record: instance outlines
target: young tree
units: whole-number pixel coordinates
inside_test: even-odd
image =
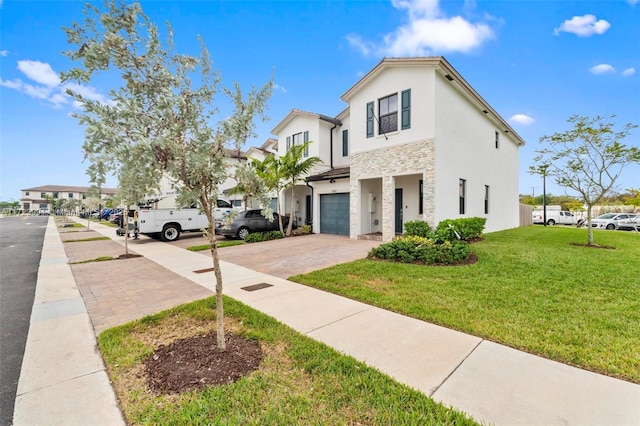
[[[612,190],[624,167],[632,163],[640,163],[640,148],[624,146],[621,141],[626,138],[637,125],[628,123],[620,130],[616,130],[613,121],[616,115],[589,117],[574,115],[567,120],[574,127],[569,130],[549,136],[543,136],[539,142],[548,144],[546,148],[537,151],[538,155],[534,160],[540,164],[547,165],[546,175],[553,178],[558,185],[574,190],[579,194],[587,207],[588,244],[593,245],[593,233],[591,225],[591,210],[608,192]],[[531,165],[530,170],[534,173],[541,167]]]
[[[320,157],[312,157],[304,158],[305,152],[308,152],[308,146],[313,142],[307,141],[300,145],[293,145],[281,159],[283,173],[284,185],[285,189],[291,189],[291,215],[286,233],[287,237],[291,234],[294,218],[295,199],[294,188],[310,170],[317,164],[321,162]]]
[[[80,123],[86,127],[84,149],[93,166],[91,172],[100,178],[109,171],[130,176],[136,170],[135,182],[143,189],[157,187],[162,176],[166,176],[180,193],[177,202],[183,205],[197,201],[213,227],[213,214],[219,193],[219,185],[227,179],[227,148],[239,149],[255,132],[254,118],[265,117],[266,103],[271,93],[272,81],[261,88],[253,88],[245,99],[238,85],[222,91],[231,99],[232,111],[214,127],[209,123],[218,111],[214,104],[214,96],[219,92],[220,76],[214,71],[204,42],[200,38],[201,52],[199,57],[175,53],[172,40],[172,28],[167,24],[166,43],[161,42],[158,29],[143,12],[138,3],[126,4],[112,0],[107,0],[102,11],[88,3],[86,7],[84,24],[76,23],[65,29],[69,43],[77,47],[66,56],[82,64],[62,75],[62,81],[90,82],[101,71],[114,70],[123,84],[110,92],[111,102],[103,103],[86,98],[78,91],[67,90],[82,106],[83,112],[76,115]],[[208,232],[216,280],[217,348],[225,351],[222,291],[222,278],[214,232]],[[198,85],[192,82],[192,75],[197,72]],[[121,179],[121,184],[130,185]]]
[[[249,199],[256,199],[263,208],[263,215],[268,218],[272,217],[269,206],[270,202],[268,195],[268,191],[265,186],[265,182],[259,176],[253,163],[247,162],[237,166],[235,172],[235,178],[237,185],[229,190],[229,194],[242,195],[245,211],[247,210]]]

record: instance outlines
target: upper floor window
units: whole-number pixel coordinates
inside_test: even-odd
[[[348,130],[343,130],[342,133],[342,156],[347,158],[349,150],[348,145]]]
[[[40,195],[41,198],[45,198],[46,197],[46,193],[45,192],[41,192]]]
[[[82,195],[82,199],[85,200],[86,199],[86,195],[84,192]]]
[[[465,214],[466,198],[466,180],[462,179],[459,179],[459,214]]]
[[[59,194],[57,193],[59,192],[53,192],[53,197],[54,199],[58,199]]]
[[[485,185],[485,189],[484,208],[484,213],[487,214],[489,213],[489,195],[490,187],[487,185]]]
[[[498,149],[499,147],[500,139],[500,135],[498,131],[495,131],[495,148]]]
[[[73,199],[71,198],[75,198],[74,197],[73,193],[68,193],[68,198]]]
[[[295,134],[290,137],[288,136],[286,140],[287,146],[287,152],[292,146],[296,146],[301,145],[309,140],[309,131],[305,131]],[[309,157],[309,149],[308,145],[304,148],[303,157]]]
[[[379,108],[379,133],[384,134],[398,130],[398,96],[397,93],[378,100]]]
[[[29,196],[30,194],[29,190],[28,192],[27,190],[25,193],[25,196]]]

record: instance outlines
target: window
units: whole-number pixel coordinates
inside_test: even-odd
[[[419,183],[419,214],[423,214],[423,180],[420,180]]]
[[[485,185],[485,189],[484,208],[484,213],[487,214],[489,213],[489,186],[487,185]]]
[[[286,152],[288,152],[291,147],[291,137],[289,136],[287,136],[286,141]]]
[[[398,94],[394,94],[379,100],[379,133],[384,134],[398,130],[398,119],[397,115],[398,109]]]
[[[58,199],[59,195],[58,192],[53,192],[53,197],[54,199]]]
[[[45,192],[41,192],[40,195],[41,198],[45,198],[46,197],[46,193]]]
[[[86,198],[86,194],[83,193],[82,196],[82,200],[85,200]]]
[[[404,130],[411,128],[411,115],[410,111],[411,107],[411,91],[412,90],[408,89],[401,92],[401,129]]]
[[[309,141],[309,132],[307,131],[305,131],[303,135],[303,142],[305,143]],[[304,151],[303,155],[305,158],[309,156],[309,147],[307,144],[304,149]]]
[[[73,193],[68,193],[68,198],[70,199],[74,198]]]
[[[27,190],[25,193],[25,196],[29,196],[30,194],[29,190],[28,192]]]
[[[343,157],[347,157],[348,155],[348,130],[343,130],[342,133],[342,155]]]
[[[459,214],[465,214],[465,208],[466,188],[466,180],[460,178],[459,183]]]
[[[301,133],[297,133],[299,134],[294,134],[292,137],[292,146],[302,145],[302,140],[303,134]]]
[[[499,139],[500,135],[498,131],[495,131],[495,148],[498,149],[499,147]]]

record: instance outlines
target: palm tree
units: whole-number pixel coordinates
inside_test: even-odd
[[[284,185],[285,189],[291,188],[291,216],[286,234],[288,237],[291,233],[293,224],[293,216],[295,204],[294,193],[295,185],[317,164],[323,161],[318,157],[311,157],[303,159],[304,154],[308,151],[308,145],[313,142],[307,141],[302,144],[292,146],[280,160],[283,173]]]
[[[278,213],[279,221],[279,229],[284,234],[282,219],[280,212],[280,191],[284,188],[285,178],[282,160],[274,155],[269,155],[262,161],[253,158],[251,159],[257,174],[263,182],[267,190],[268,191],[276,191],[276,212]]]

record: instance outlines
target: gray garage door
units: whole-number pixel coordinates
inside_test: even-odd
[[[321,233],[337,234],[344,235],[349,235],[350,225],[350,215],[349,211],[350,199],[349,193],[339,193],[335,194],[320,194],[320,227]]]

